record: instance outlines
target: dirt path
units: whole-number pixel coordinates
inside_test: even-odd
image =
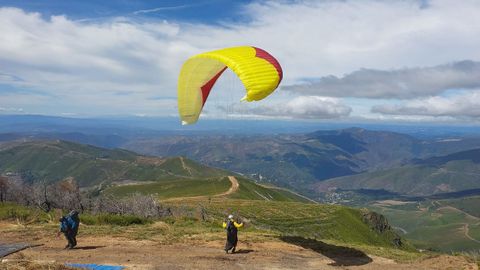
[[[446,209],[449,210],[461,213],[470,218],[474,220],[480,220],[480,218],[472,215],[460,209],[456,208],[452,206],[445,206],[438,208],[437,211]]]
[[[396,226],[392,226],[392,228],[393,228],[400,231],[404,234],[405,234],[409,233],[404,229],[401,227]]]
[[[464,225],[464,231],[465,237],[466,237],[472,241],[477,242],[475,243],[480,243],[480,241],[474,238],[469,235],[469,225],[470,224],[466,223]]]
[[[65,239],[48,236],[40,236],[32,237],[13,232],[2,234],[2,242],[26,242],[44,245],[20,251],[5,258],[13,263],[17,260],[21,260],[66,263],[90,263],[125,266],[129,269],[147,270],[160,269],[223,269],[227,268],[260,270],[269,269],[281,270],[286,269],[349,269],[353,270],[368,269],[372,270],[435,269],[465,269],[478,270],[477,264],[469,263],[462,257],[446,256],[441,256],[407,264],[400,264],[388,259],[372,256],[335,258],[295,244],[274,240],[260,243],[250,241],[247,234],[241,235],[237,254],[224,254],[222,241],[196,241],[167,245],[149,240],[136,240],[99,236],[78,236],[78,248],[71,250],[63,250]]]
[[[227,196],[236,192],[239,188],[239,183],[237,179],[233,176],[228,176],[228,178],[231,183],[231,187],[226,191],[222,193],[216,194],[211,196],[207,196],[203,195],[199,196],[183,197],[179,197],[171,198],[163,200],[164,201],[175,201],[187,199],[203,199],[221,197]]]
[[[180,157],[180,160],[182,164],[183,169],[188,171],[188,172],[190,175],[191,176],[193,175],[190,168],[187,166],[186,165],[183,157]]]
[[[221,194],[215,195],[216,197],[221,196],[226,196],[235,193],[239,188],[239,184],[237,179],[233,176],[228,176],[229,181],[231,182],[231,186],[230,189],[225,192]]]

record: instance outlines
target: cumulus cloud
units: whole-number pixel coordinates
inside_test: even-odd
[[[374,69],[387,70],[402,67],[433,66],[465,59],[480,60],[480,52],[477,48],[480,41],[480,6],[477,0],[468,0],[459,5],[457,1],[447,0],[430,1],[426,7],[422,1],[415,0],[399,1],[278,1],[258,2],[248,6],[245,13],[252,17],[252,24],[235,26],[225,30],[206,31],[214,36],[204,35],[190,39],[201,44],[213,40],[229,45],[237,43],[253,42],[270,50],[280,61],[285,68],[286,84],[301,78],[323,77],[330,74],[340,76],[366,67]]]
[[[0,106],[20,106],[27,111],[32,107],[27,104],[30,100],[38,112],[52,112],[52,103],[64,106],[57,111],[64,112],[66,107],[75,108],[78,114],[93,112],[115,114],[121,108],[121,113],[171,114],[176,112],[174,102],[165,103],[156,96],[176,96],[176,80],[183,61],[192,55],[204,51],[225,47],[251,44],[265,49],[278,58],[284,70],[284,85],[295,84],[305,78],[321,78],[331,74],[341,81],[341,76],[368,66],[372,70],[396,70],[400,67],[435,66],[464,59],[480,61],[480,15],[480,6],[477,0],[464,0],[461,5],[455,0],[432,0],[426,8],[420,1],[414,0],[387,2],[372,0],[360,1],[276,1],[254,2],[245,6],[238,16],[249,17],[245,23],[231,22],[217,22],[213,25],[182,22],[135,20],[136,16],[88,21],[74,21],[62,15],[45,18],[40,14],[27,12],[14,8],[0,8],[0,74],[10,74],[1,76],[0,80],[12,85],[46,92],[43,105],[33,97],[23,96],[10,99],[14,104],[7,104],[4,97],[0,97]],[[321,95],[325,94],[307,92],[302,95]],[[451,76],[461,76],[457,72]],[[21,82],[14,79],[21,78]]]
[[[167,86],[170,80],[162,80],[176,73],[166,66],[177,56],[176,52],[182,51],[181,46],[176,46],[170,42],[166,36],[174,35],[178,26],[165,23],[135,25],[128,21],[116,20],[107,23],[97,24],[84,24],[72,21],[63,16],[53,16],[48,21],[43,19],[38,13],[26,13],[18,9],[10,8],[1,8],[0,13],[0,54],[1,72],[15,75],[29,81],[33,86],[51,89],[56,92],[97,91],[99,87],[104,91],[119,90],[136,86],[139,91],[146,91],[148,86],[158,85]]]
[[[278,103],[266,105],[262,105],[257,107],[249,107],[245,104],[233,104],[227,107],[225,106],[220,106],[217,108],[224,112],[235,115],[251,115],[259,117],[270,117],[290,119],[329,119],[345,117],[351,113],[352,109],[343,103],[338,99],[329,97],[311,96],[298,96],[287,102],[283,103]]]
[[[289,91],[301,94],[314,94],[330,96],[345,97],[384,98],[396,98],[405,99],[426,96],[436,95],[450,89],[470,89],[480,87],[480,62],[468,61],[463,61],[450,64],[431,67],[402,69],[386,71],[369,69],[362,69],[346,75],[340,78],[333,76],[328,76],[311,82],[283,87],[283,89]]]
[[[184,54],[192,51],[188,45],[184,46],[173,38],[178,32],[178,25],[162,22],[137,24],[131,21],[118,18],[100,23],[79,23],[62,16],[54,16],[47,20],[37,13],[27,13],[17,8],[0,8],[0,83],[28,90],[33,93],[44,93],[45,98],[39,99],[34,95],[22,95],[28,91],[14,89],[4,90],[8,95],[0,98],[0,105],[7,106],[13,105],[24,106],[26,111],[38,113],[53,113],[70,108],[82,114],[125,114],[134,113],[138,111],[151,114],[164,114],[175,110],[174,102],[170,102],[167,107],[162,107],[162,102],[153,102],[148,99],[160,93],[173,93],[176,88],[176,77]],[[13,97],[14,92],[23,93]]]
[[[454,96],[437,96],[412,100],[400,105],[377,105],[372,108],[372,112],[387,115],[423,116],[429,116],[440,117],[444,116],[456,118],[480,118],[480,91],[467,91]]]

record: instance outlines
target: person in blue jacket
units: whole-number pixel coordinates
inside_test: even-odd
[[[65,248],[72,249],[77,245],[76,236],[77,235],[80,221],[79,218],[79,214],[77,211],[73,210],[68,215],[64,216],[59,220],[60,224],[60,230],[59,234],[63,233],[68,242],[68,243]]]

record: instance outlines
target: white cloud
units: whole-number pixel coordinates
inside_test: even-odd
[[[23,112],[23,108],[10,108],[12,107],[8,108],[0,107],[0,112],[7,112],[12,113]]]
[[[301,94],[313,94],[329,96],[346,97],[387,98],[398,98],[405,99],[440,94],[450,89],[468,89],[480,87],[480,62],[465,61],[433,67],[421,68],[413,68],[387,71],[366,69],[362,69],[346,75],[341,78],[333,76],[324,77],[317,80],[300,84],[283,87],[282,89]]]
[[[162,102],[152,102],[149,98],[160,93],[172,93],[176,87],[176,78],[184,50],[188,50],[188,46],[177,46],[177,42],[173,38],[178,32],[178,25],[163,22],[136,24],[127,20],[116,19],[112,21],[92,24],[74,22],[62,16],[55,16],[45,21],[38,13],[26,13],[21,10],[12,8],[1,8],[0,14],[0,79],[2,83],[32,90],[36,93],[44,93],[40,103],[37,95],[14,94],[5,89],[0,101],[3,106],[21,104],[26,110],[47,113],[55,113],[56,109],[61,110],[71,108],[82,114],[130,114],[139,111],[147,113],[163,113],[167,107],[162,107]],[[174,105],[168,104],[168,112],[174,111]]]
[[[17,9],[5,8],[0,10],[0,60],[2,64],[2,69],[8,69],[9,73],[28,80],[33,86],[51,89],[57,93],[64,91],[95,91],[94,86],[100,86],[101,90],[117,90],[139,86],[137,91],[145,91],[144,83],[152,85],[164,84],[161,79],[175,73],[160,61],[175,57],[175,52],[166,52],[170,46],[166,39],[157,38],[157,36],[167,36],[176,31],[176,26],[159,23],[157,31],[153,33],[151,24],[136,25],[129,22],[117,21],[101,24],[82,24],[71,21],[62,16],[53,16],[50,21],[43,20],[39,14],[31,13],[27,14]]]
[[[42,104],[34,100],[37,96],[22,95],[21,105],[26,111],[63,112],[68,108],[76,109],[71,113],[126,114],[169,114],[176,113],[174,102],[162,103],[160,98],[152,101],[152,97],[170,97],[176,95],[176,81],[182,62],[191,55],[203,51],[224,47],[251,44],[265,49],[278,58],[284,70],[284,85],[293,84],[308,78],[320,78],[331,74],[338,77],[363,68],[382,70],[399,69],[403,67],[434,66],[466,59],[480,62],[480,15],[480,3],[475,0],[438,0],[429,2],[428,8],[421,8],[420,1],[413,0],[384,2],[372,0],[359,1],[312,1],[260,2],[247,5],[239,16],[248,16],[251,22],[242,24],[225,23],[220,26],[161,21],[139,22],[131,18],[114,18],[109,20],[85,22],[73,21],[63,16],[55,16],[45,20],[39,13],[29,13],[13,8],[0,8],[0,73],[22,78],[22,82],[13,82],[12,77],[2,76],[1,80],[16,87],[23,87],[45,93]],[[0,107],[17,106],[12,97],[10,106],[0,95]],[[263,102],[267,107],[273,104],[273,100],[267,99]],[[58,109],[52,108],[50,104],[58,104]]]
[[[432,66],[465,59],[480,60],[480,52],[477,48],[480,41],[480,5],[478,1],[459,1],[443,0],[431,1],[428,8],[421,8],[421,1],[296,1],[292,3],[274,1],[263,3],[256,3],[247,7],[246,11],[252,18],[252,24],[235,26],[224,29],[208,27],[198,28],[198,32],[188,33],[194,44],[208,44],[217,43],[218,47],[252,43],[269,50],[278,58],[285,69],[286,85],[300,78],[320,77],[332,74],[338,76],[362,68],[389,69],[407,66]]]
[[[480,90],[468,91],[452,96],[436,96],[425,98],[415,99],[399,105],[377,105],[372,108],[373,112],[385,115],[417,116],[449,117],[456,118],[473,118],[480,119]]]
[[[233,104],[227,107],[223,106],[217,108],[224,112],[235,115],[251,115],[259,117],[267,117],[291,119],[329,119],[347,117],[351,112],[351,108],[342,103],[339,99],[329,97],[311,96],[298,96],[287,102],[277,103],[266,105],[260,105],[252,108],[243,104]]]

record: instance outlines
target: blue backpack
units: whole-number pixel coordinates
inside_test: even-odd
[[[79,215],[78,217],[79,213],[77,211],[73,210],[66,216],[66,221],[69,229],[74,230],[74,231],[78,230],[79,222],[80,224]]]
[[[66,217],[61,217],[59,221],[60,221],[60,231],[63,232],[67,232],[69,227],[68,228],[68,223]]]

